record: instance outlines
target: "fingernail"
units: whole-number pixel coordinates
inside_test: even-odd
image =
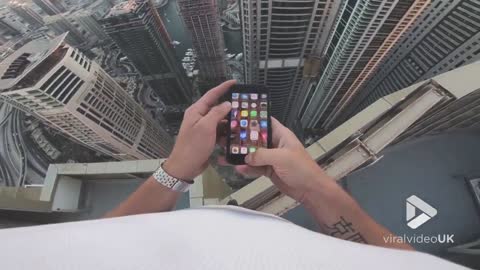
[[[245,163],[250,163],[251,159],[251,155],[249,153],[245,158]]]
[[[224,101],[222,105],[225,106],[231,107],[231,103],[229,101],[225,101],[225,103]]]

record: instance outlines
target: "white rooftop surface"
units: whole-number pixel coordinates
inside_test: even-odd
[[[40,63],[46,58],[54,51],[58,48],[63,41],[67,34],[66,33],[51,40],[43,39],[37,39],[30,42],[26,44],[22,47],[17,50],[5,59],[0,63],[0,78],[2,77],[11,64],[13,62],[20,56],[25,53],[30,53],[31,55],[27,58],[30,62],[21,74],[15,78],[4,79],[0,79],[0,87],[0,91],[8,89],[15,85],[19,81],[29,73],[36,65]]]
[[[106,15],[106,18],[111,17],[112,17],[128,13],[130,13],[136,10],[138,6],[138,4],[135,0],[132,0],[128,1],[122,2],[116,5],[111,9],[109,14]]]

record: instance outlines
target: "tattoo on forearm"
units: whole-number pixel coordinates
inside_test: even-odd
[[[361,243],[367,243],[366,241],[360,233],[355,230],[352,223],[348,221],[342,216],[341,216],[339,221],[331,225],[330,226],[325,224],[325,228],[327,229],[327,233],[331,236],[351,241]]]

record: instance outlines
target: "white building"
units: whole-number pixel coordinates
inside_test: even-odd
[[[76,49],[68,45],[65,41],[65,34],[52,40],[38,39],[27,44],[13,53],[0,64],[0,98],[18,108],[37,117],[53,127],[61,131],[74,140],[90,148],[121,160],[134,159],[142,159],[166,157],[169,153],[173,145],[173,139],[97,64],[88,59]]]

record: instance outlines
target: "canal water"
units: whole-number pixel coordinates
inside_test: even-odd
[[[176,0],[169,0],[168,4],[162,8],[159,9],[159,13],[172,39],[181,43],[175,47],[176,55],[179,60],[183,58],[185,53],[188,48],[192,48],[192,43],[191,36],[188,30],[185,26],[179,13],[178,5]],[[225,44],[227,49],[227,53],[231,53],[235,54],[243,52],[242,43],[242,38],[241,31],[224,31]]]

